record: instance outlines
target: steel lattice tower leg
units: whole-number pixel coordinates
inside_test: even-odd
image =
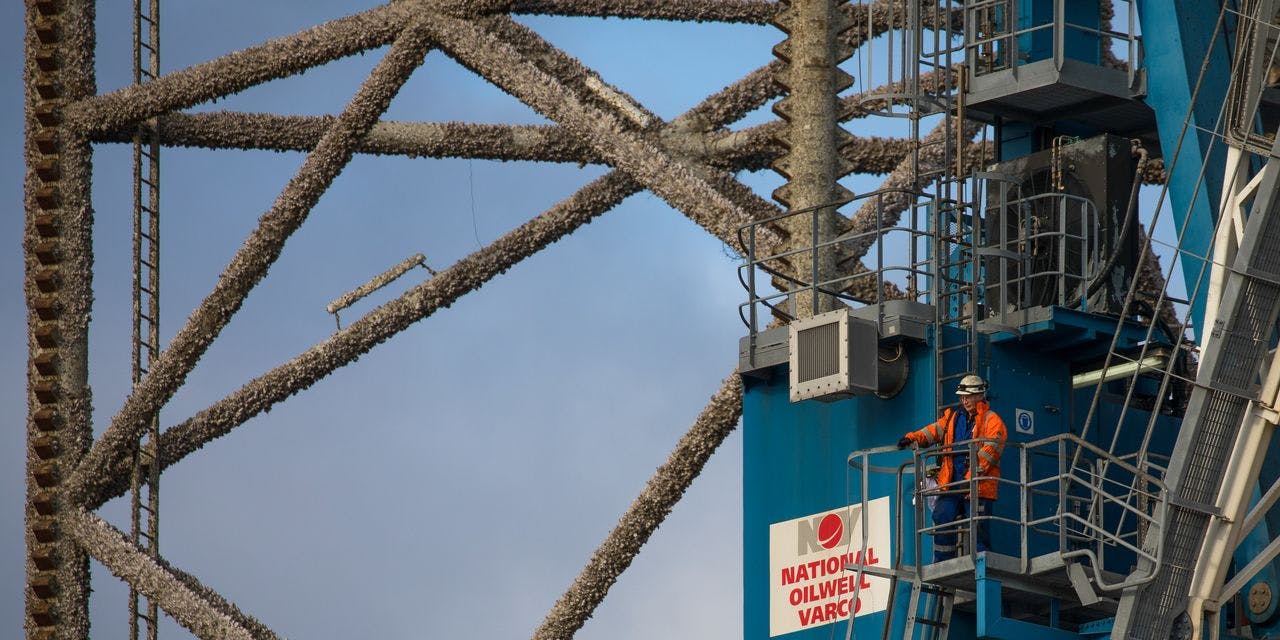
[[[72,507],[65,495],[65,481],[91,444],[91,400],[87,379],[87,353],[92,271],[90,184],[91,152],[88,140],[63,128],[63,112],[68,103],[94,95],[94,3],[83,0],[44,1],[30,0],[26,3],[25,124],[25,152],[28,167],[24,183],[26,219],[24,230],[25,282],[29,327],[26,526],[27,580],[25,629],[28,638],[86,638],[88,634],[88,555],[65,534],[60,519]]]
[[[829,0],[784,0],[785,9],[774,18],[773,24],[788,34],[788,38],[774,48],[774,52],[785,64],[774,78],[789,94],[775,104],[774,111],[787,123],[775,136],[786,150],[771,166],[788,181],[773,193],[774,198],[792,211],[818,208],[811,214],[797,215],[786,222],[793,250],[815,247],[837,237],[842,219],[834,206],[822,206],[850,198],[852,194],[837,182],[853,168],[839,153],[853,138],[839,125],[842,109],[838,94],[852,85],[852,78],[837,66],[852,54],[852,46],[842,42],[838,36],[852,27],[845,2]],[[835,308],[835,297],[817,294],[818,285],[833,278],[836,271],[836,255],[833,247],[792,255],[795,271],[801,281],[808,281],[815,289],[791,296],[792,313],[800,319]]]

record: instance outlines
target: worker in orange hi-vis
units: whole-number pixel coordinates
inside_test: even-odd
[[[997,496],[1000,458],[1007,438],[1007,430],[1003,421],[990,407],[986,399],[988,384],[978,375],[967,375],[961,381],[956,392],[961,401],[963,411],[948,408],[941,419],[919,430],[908,433],[899,440],[898,447],[942,445],[936,484],[950,492],[939,496],[933,508],[933,520],[936,525],[946,525],[970,515],[969,484],[946,487],[952,481],[977,477],[978,499],[976,516],[988,516]],[[958,532],[953,528],[946,527],[933,537],[934,561],[938,562],[956,557]],[[974,523],[974,549],[978,552],[988,551],[990,547],[989,521],[983,517]],[[978,439],[976,460],[969,460],[969,445],[962,445],[952,454],[952,443]]]

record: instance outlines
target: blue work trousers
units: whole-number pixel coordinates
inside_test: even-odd
[[[989,519],[978,519],[972,523],[972,529],[967,523],[945,528],[945,532],[936,534],[933,540],[934,562],[939,562],[957,557],[958,530],[971,531],[975,539],[971,541],[977,552],[990,551],[990,534]],[[947,525],[967,516],[970,506],[969,497],[959,494],[939,495],[933,509],[933,520],[936,525]],[[979,498],[977,502],[978,515],[983,516],[990,515],[993,500]]]

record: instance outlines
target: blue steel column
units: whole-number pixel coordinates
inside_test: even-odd
[[[1165,166],[1173,168],[1168,177],[1171,209],[1183,249],[1191,254],[1206,255],[1211,247],[1218,202],[1222,191],[1222,169],[1225,165],[1225,146],[1214,142],[1212,133],[1227,91],[1230,71],[1230,61],[1222,38],[1214,38],[1220,3],[1201,0],[1145,0],[1138,4],[1147,71],[1148,105],[1155,111]],[[1193,293],[1204,262],[1184,255],[1181,264],[1189,295]],[[1202,290],[1193,302],[1192,318],[1198,340],[1202,340],[1201,324],[1204,316],[1205,296]],[[1186,135],[1181,135],[1190,108],[1190,120]],[[1200,87],[1193,107],[1192,101],[1198,81]],[[1201,180],[1201,164],[1207,167]]]

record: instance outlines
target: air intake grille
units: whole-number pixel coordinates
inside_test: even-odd
[[[798,331],[797,335],[798,363],[799,367],[798,382],[806,382],[839,373],[840,340],[839,329],[840,324],[838,321]]]

